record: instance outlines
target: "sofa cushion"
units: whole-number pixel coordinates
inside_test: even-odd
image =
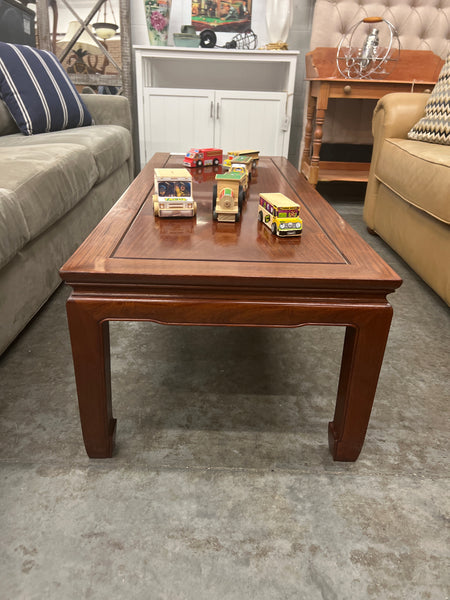
[[[28,227],[22,211],[17,206],[17,199],[14,191],[2,188],[0,188],[0,268],[8,262],[30,239]]]
[[[436,84],[425,107],[425,116],[418,121],[408,133],[408,138],[420,141],[435,143],[439,144],[450,145],[450,53],[443,66]]]
[[[0,42],[0,94],[8,107],[21,132],[27,135],[88,125],[92,124],[92,118],[76,89],[65,72],[55,55],[50,52],[36,49],[31,47]]]
[[[34,238],[44,231],[81,200],[90,190],[99,177],[95,163],[82,146],[58,144],[0,148],[0,188],[8,190],[2,197],[2,207],[0,211],[0,232],[8,232],[8,240],[6,244],[11,249],[2,251],[2,259],[11,254],[11,250],[17,251],[28,241]]]
[[[130,158],[132,151],[132,145],[130,132],[121,126],[115,125],[98,125],[90,127],[86,127],[42,134],[28,137],[18,134],[0,137],[0,148],[15,148],[16,150],[42,144],[62,144],[67,145],[72,144],[85,149],[86,153],[95,159],[98,173],[97,183],[103,181],[126,161]]]
[[[431,215],[442,222],[450,224],[450,205],[448,191],[450,187],[450,147],[411,140],[392,138],[388,138],[384,140],[377,165],[376,178],[408,203]]]

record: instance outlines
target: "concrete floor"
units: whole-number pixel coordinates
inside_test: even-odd
[[[333,463],[327,447],[327,422],[332,419],[343,338],[342,328],[306,327],[295,330],[167,327],[145,323],[116,323],[111,326],[112,348],[113,402],[118,423],[117,450],[112,460],[88,460],[82,443],[64,305],[69,290],[61,288],[0,360],[0,532],[0,600],[150,599],[155,600],[366,600],[443,600],[449,596],[448,531],[448,419],[449,309],[381,240],[367,235],[362,220],[362,202],[333,200],[335,207],[405,280],[393,297],[394,319],[365,445],[357,463]]]

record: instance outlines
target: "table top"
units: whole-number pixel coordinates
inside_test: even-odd
[[[100,285],[105,290],[111,285],[129,286],[141,290],[166,286],[222,289],[271,289],[324,294],[351,291],[384,296],[401,285],[401,279],[339,215],[286,159],[262,157],[252,177],[247,199],[244,203],[240,221],[236,223],[220,223],[212,219],[212,191],[215,175],[222,172],[222,167],[207,167],[192,169],[194,197],[199,208],[194,218],[158,218],[153,215],[153,174],[156,167],[182,167],[183,157],[158,153],[150,161],[116,204],[62,268],[61,277],[75,289],[93,290]],[[279,238],[257,219],[259,193],[280,192],[300,204],[304,231],[301,237]]]
[[[332,47],[319,47],[305,55],[306,75],[305,80],[336,81],[343,81],[347,83],[358,83],[372,84],[382,81],[388,84],[400,83],[434,85],[437,81],[444,62],[439,56],[428,50],[413,50],[401,49],[398,61],[394,62],[387,74],[374,74],[373,78],[363,79],[347,79],[342,76],[337,67],[336,61],[337,49]]]

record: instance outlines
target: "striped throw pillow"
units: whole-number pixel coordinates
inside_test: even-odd
[[[65,72],[55,55],[50,52],[36,49],[31,47],[0,42],[0,96],[4,101],[21,132],[28,135],[83,126],[92,124],[92,118],[76,89]]]
[[[416,140],[446,145],[450,145],[450,54],[446,59],[436,84],[425,107],[425,116],[418,121],[408,133],[408,138]]]

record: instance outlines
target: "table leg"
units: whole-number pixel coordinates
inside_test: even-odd
[[[107,458],[112,456],[114,445],[116,422],[112,415],[110,360],[109,337],[109,324],[97,312],[94,305],[90,305],[88,300],[76,300],[70,297],[66,305],[70,333],[82,431],[86,450],[89,457],[94,458]]]
[[[316,98],[310,94],[308,99],[307,114],[307,118],[305,128],[304,145],[302,159],[302,165],[301,170],[308,178],[311,161],[311,146],[313,127],[314,117],[316,105]]]
[[[318,183],[319,177],[320,153],[322,142],[323,130],[323,126],[328,105],[329,84],[322,84],[317,99],[315,113],[315,127],[313,132],[312,143],[311,168],[310,171],[309,181],[314,187]]]
[[[360,323],[347,326],[345,339],[334,419],[329,425],[329,447],[334,459],[338,461],[354,461],[358,458],[364,442],[390,327],[392,316],[392,309],[388,304],[386,307],[364,311]]]

